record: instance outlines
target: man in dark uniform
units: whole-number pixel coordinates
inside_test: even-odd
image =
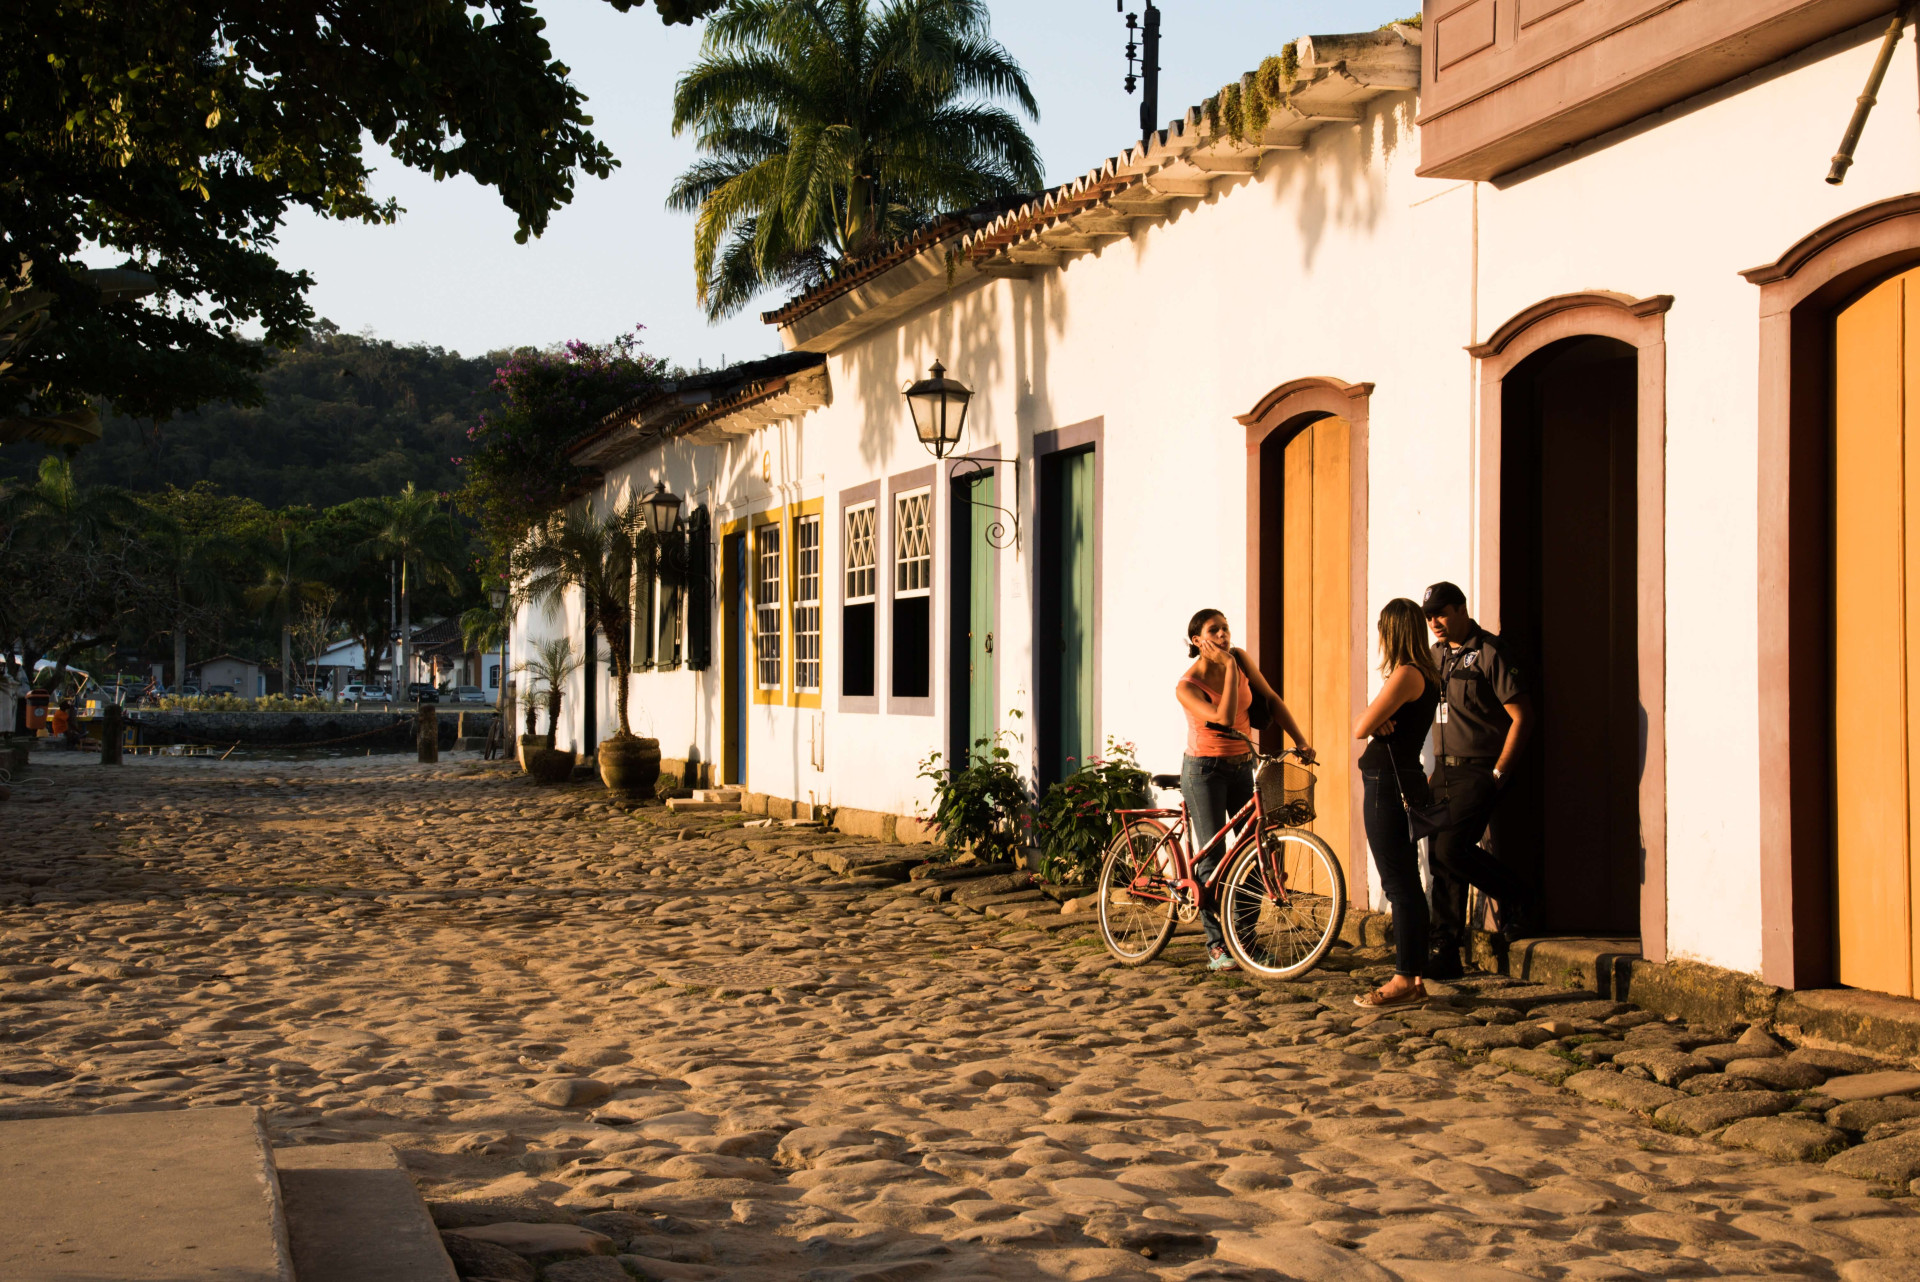
[[[1532,728],[1532,709],[1521,675],[1495,637],[1479,628],[1467,612],[1464,592],[1449,581],[1430,586],[1422,604],[1434,638],[1433,656],[1442,676],[1441,700],[1434,715],[1435,795],[1446,800],[1448,825],[1429,840],[1432,908],[1428,978],[1458,978],[1462,973],[1461,949],[1466,929],[1467,890],[1470,884],[1498,903],[1501,931],[1509,939],[1525,937],[1533,910],[1533,896],[1519,876],[1479,845],[1496,805],[1502,781],[1520,755]]]

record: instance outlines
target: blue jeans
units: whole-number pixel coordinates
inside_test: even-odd
[[[1185,755],[1182,763],[1181,790],[1188,810],[1194,849],[1201,850],[1225,825],[1227,820],[1248,803],[1253,793],[1252,756],[1228,757],[1198,757]],[[1208,944],[1224,946],[1224,937],[1211,896],[1207,898],[1200,914]],[[1204,885],[1225,854],[1225,842],[1202,854],[1195,864],[1195,879]]]

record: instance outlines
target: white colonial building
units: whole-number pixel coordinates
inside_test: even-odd
[[[1822,181],[1895,6],[1882,0],[1428,0],[1425,28],[1299,40],[1288,97],[1251,136],[1200,109],[1078,180],[1012,211],[953,217],[771,312],[789,355],[688,381],[585,434],[573,456],[599,478],[587,500],[603,509],[662,484],[683,497],[705,577],[687,592],[642,586],[648,626],[630,696],[635,729],[780,808],[813,803],[857,819],[924,812],[920,760],[1005,730],[1040,785],[1121,738],[1154,770],[1176,769],[1185,731],[1172,691],[1196,608],[1223,607],[1326,756],[1317,826],[1342,854],[1356,899],[1373,901],[1349,729],[1375,681],[1372,621],[1383,603],[1445,577],[1465,586],[1476,616],[1526,654],[1545,715],[1500,821],[1501,852],[1542,880],[1557,930],[1637,938],[1649,959],[1691,958],[1792,988],[1844,983],[1911,996],[1920,964],[1920,862],[1912,855],[1920,750],[1910,750],[1905,487],[1920,480],[1902,445],[1919,351],[1920,155],[1912,62],[1889,78],[1844,186]],[[937,462],[916,439],[902,390],[937,360],[974,395],[956,456]],[[567,733],[577,744],[612,725],[603,662]],[[514,647],[580,621],[522,612]]]

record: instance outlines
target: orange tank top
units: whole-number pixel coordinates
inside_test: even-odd
[[[1188,720],[1187,754],[1196,757],[1236,757],[1246,755],[1251,751],[1242,741],[1205,727],[1209,718],[1197,715],[1183,702],[1181,706]],[[1251,737],[1251,726],[1248,711],[1251,701],[1243,688],[1239,707],[1235,708],[1233,719],[1228,723],[1233,729]],[[1219,694],[1194,677],[1183,677],[1180,684],[1191,684],[1211,701]]]

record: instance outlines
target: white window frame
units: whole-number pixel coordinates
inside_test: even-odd
[[[773,521],[754,526],[755,681],[757,690],[778,691],[783,688],[784,557],[783,522]]]
[[[845,512],[845,605],[873,604],[877,599],[879,535],[876,500],[870,500],[847,508]]]
[[[818,513],[797,515],[794,520],[793,558],[794,572],[792,622],[795,692],[818,695],[822,687],[822,645],[823,517]]]
[[[933,581],[932,514],[932,487],[921,487],[893,495],[894,532],[893,545],[894,598],[931,597]]]

